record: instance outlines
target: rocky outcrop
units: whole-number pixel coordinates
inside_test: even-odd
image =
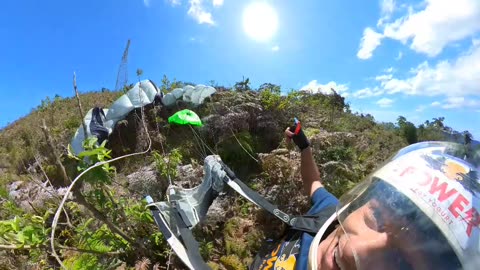
[[[42,182],[37,179],[33,179],[29,182],[23,181],[16,181],[8,185],[8,193],[10,198],[21,208],[28,213],[36,213],[39,211],[43,210],[47,207],[49,202],[58,202],[65,194],[67,188],[61,188],[57,189],[53,187],[47,182]]]
[[[149,166],[145,166],[134,172],[126,176],[128,184],[130,191],[142,196],[148,195],[158,195],[164,193],[168,185],[168,182],[160,180],[156,169],[155,164],[150,164]]]

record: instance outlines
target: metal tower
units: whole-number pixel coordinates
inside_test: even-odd
[[[127,85],[128,81],[128,52],[130,44],[130,39],[128,39],[127,44],[122,57],[120,65],[118,71],[115,89],[117,91],[123,90],[126,85]]]

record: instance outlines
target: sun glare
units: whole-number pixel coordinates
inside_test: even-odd
[[[278,24],[278,20],[276,12],[269,4],[262,2],[255,2],[248,5],[245,9],[243,13],[243,27],[246,34],[251,38],[258,41],[268,41],[273,37],[277,30]]]

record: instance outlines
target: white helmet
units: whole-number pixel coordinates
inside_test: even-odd
[[[471,146],[442,142],[425,142],[412,145],[403,149],[383,166],[352,190],[342,196],[336,212],[319,231],[312,242],[309,254],[309,269],[318,269],[318,260],[322,255],[318,256],[320,242],[328,236],[327,230],[331,231],[333,225],[338,224],[338,234],[343,237],[342,248],[349,247],[356,269],[373,269],[377,268],[388,269],[480,269],[480,179],[479,175],[480,151],[472,151]],[[372,254],[359,252],[363,242],[355,243],[351,240],[354,235],[345,229],[347,218],[358,209],[362,210],[367,204],[371,210],[377,232],[383,233],[390,243],[396,241],[406,247],[407,252],[389,247],[380,248]],[[336,253],[341,251],[333,249],[333,259],[337,260]],[[367,239],[365,245],[371,245],[374,239]],[[383,222],[383,226],[378,226],[378,222]],[[422,259],[417,265],[418,258]],[[343,268],[337,263],[337,267]]]

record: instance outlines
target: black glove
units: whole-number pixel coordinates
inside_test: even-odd
[[[301,151],[310,146],[310,143],[304,133],[302,129],[301,130],[301,125],[299,121],[297,122],[296,120],[296,124],[293,126],[292,126],[289,128],[290,132],[294,133],[295,134],[291,137],[296,145],[299,147],[300,151]]]

